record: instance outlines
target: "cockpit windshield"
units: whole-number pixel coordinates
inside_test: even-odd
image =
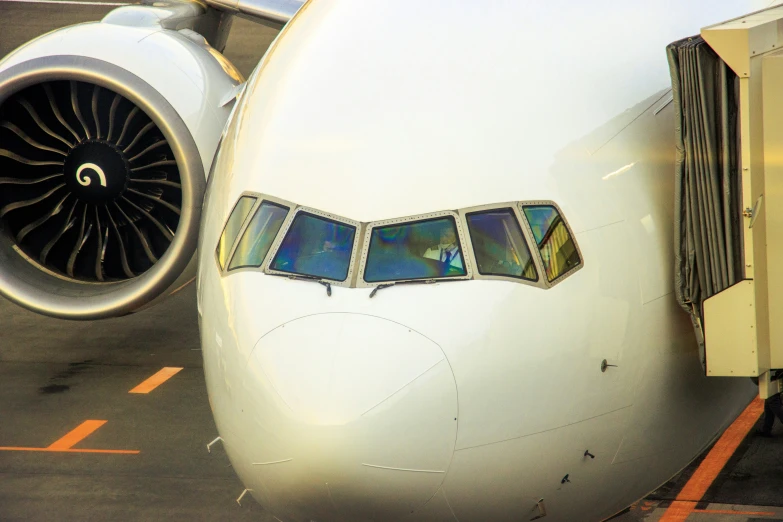
[[[336,281],[345,281],[348,275],[356,230],[354,226],[302,211],[296,215],[270,266],[271,270],[320,278]]]
[[[426,284],[446,280],[452,281],[482,279],[511,281],[549,289],[583,267],[583,263],[576,239],[557,204],[548,200],[515,201],[444,210],[405,217],[363,222],[271,196],[253,192],[241,195],[228,218],[215,252],[216,261],[224,276],[233,271],[259,270],[266,274],[298,280],[308,280],[325,286],[330,296],[332,286],[355,288],[375,287],[369,295],[374,296],[381,289],[404,283]]]
[[[502,276],[519,278],[535,281],[537,277],[535,266],[521,229],[512,209],[508,208],[498,208],[480,212],[468,213],[466,219],[472,244],[478,267],[479,273],[486,275]]]
[[[236,248],[234,255],[229,266],[229,270],[245,267],[260,266],[263,262],[273,242],[287,215],[289,208],[269,201],[264,201],[259,207],[246,229]]]
[[[364,276],[364,281],[370,283],[380,282],[466,276],[466,272],[454,218],[449,216],[439,218],[386,226],[379,226],[372,229]]]

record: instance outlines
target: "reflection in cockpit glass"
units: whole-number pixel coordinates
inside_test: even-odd
[[[535,240],[540,251],[547,277],[550,282],[580,264],[580,259],[576,246],[568,231],[562,218],[553,206],[543,205],[541,206],[524,206],[523,210],[529,222]]]
[[[229,270],[236,268],[252,266],[258,267],[262,264],[270,247],[286,217],[289,208],[266,201],[264,201],[260,206],[253,217],[239,242],[229,266]]]
[[[513,210],[506,208],[468,214],[466,218],[468,223],[469,233],[476,258],[479,273],[485,275],[507,276],[532,280],[538,280],[533,260]]]
[[[465,276],[466,272],[463,262],[462,252],[457,235],[455,222],[452,216],[428,220],[373,228],[364,275],[365,282],[379,282]]]
[[[347,277],[349,269],[356,227],[304,212],[300,212],[296,216],[280,246],[269,269],[294,274],[300,274],[337,281],[344,281]]]
[[[228,256],[233,246],[235,240],[247,216],[252,209],[256,202],[256,198],[248,196],[243,196],[238,201],[233,209],[218,243],[217,250],[218,259],[221,269],[225,268],[225,264]]]

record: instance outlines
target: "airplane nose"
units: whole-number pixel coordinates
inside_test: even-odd
[[[253,382],[254,424],[260,428],[252,440],[242,441],[253,461],[248,468],[254,496],[280,518],[293,521],[337,521],[396,520],[420,509],[437,491],[445,477],[454,450],[457,426],[457,391],[453,373],[440,346],[423,335],[397,323],[372,316],[346,313],[330,313],[304,317],[287,323],[266,334],[256,344],[247,364]]]

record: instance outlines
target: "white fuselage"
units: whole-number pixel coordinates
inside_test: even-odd
[[[320,0],[309,2],[284,31],[254,72],[225,132],[208,191],[200,246],[199,307],[205,371],[213,414],[233,466],[253,496],[282,521],[436,520],[481,521],[527,520],[542,498],[550,521],[599,520],[617,512],[676,474],[734,419],[755,394],[750,380],[704,378],[690,321],[673,297],[673,186],[674,128],[665,45],[707,25],[763,7],[749,2],[593,2],[585,4],[480,3]],[[387,288],[369,300],[370,288],[334,288],[330,298],[321,285],[266,275],[259,269],[222,274],[215,260],[215,247],[234,203],[244,191],[254,191],[364,222],[508,201],[551,200],[559,204],[581,250],[584,267],[550,289],[503,281],[476,280]],[[603,359],[616,366],[600,371]]]

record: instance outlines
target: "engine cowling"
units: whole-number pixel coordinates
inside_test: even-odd
[[[23,46],[0,62],[0,293],[20,305],[42,314],[69,319],[95,319],[129,314],[177,290],[196,276],[194,263],[206,177],[231,106],[223,103],[243,80],[237,71],[196,32],[161,28],[157,12],[144,23],[150,7],[132,7],[109,14],[102,22],[79,25],[50,33]]]

